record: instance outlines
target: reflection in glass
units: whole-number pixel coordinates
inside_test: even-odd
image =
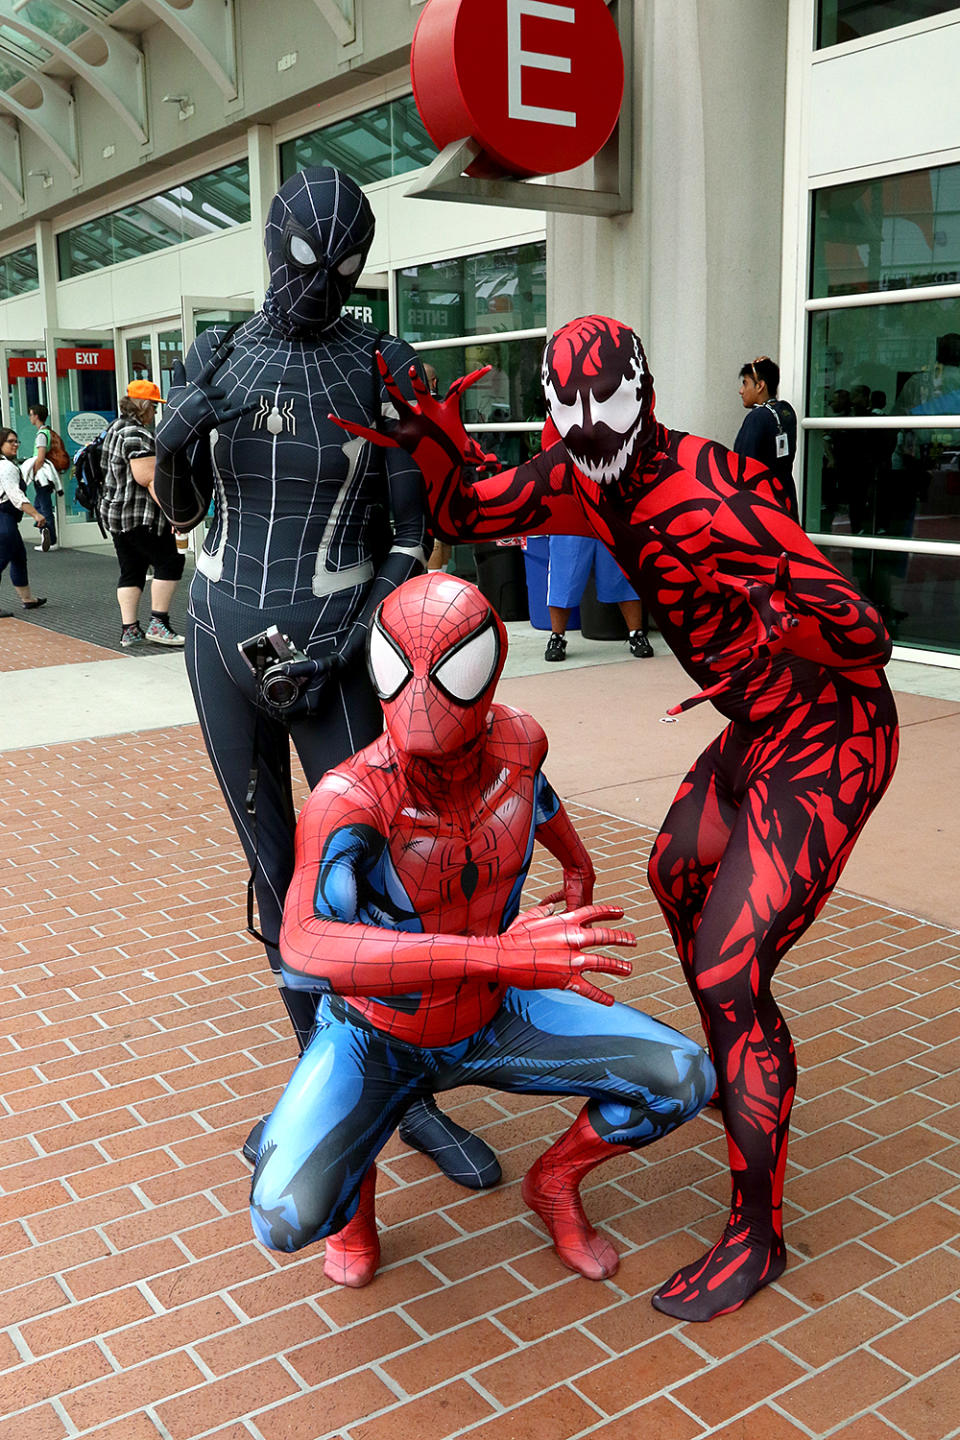
[[[960,556],[944,556],[906,551],[902,553],[854,549],[838,546],[825,546],[822,553],[877,606],[892,637],[897,644],[955,654],[960,647]]]
[[[31,245],[12,252],[0,257],[0,300],[15,298],[23,294],[37,289],[39,285],[38,268],[38,259],[36,246]]]
[[[177,186],[170,190],[63,231],[57,237],[59,279],[67,279],[246,223],[250,219],[249,174],[247,161],[241,161]]]
[[[539,241],[404,269],[396,275],[400,335],[412,342],[474,334],[531,329],[546,325],[546,245]]]
[[[956,7],[950,0],[820,0],[818,20],[818,48],[829,46],[874,34],[895,27],[945,14]]]
[[[159,362],[159,387],[163,396],[166,397],[171,387],[173,366],[178,361],[182,363],[184,359],[182,331],[178,328],[174,330],[160,332],[158,336]]]
[[[300,136],[280,146],[281,181],[310,166],[331,165],[341,169],[363,186],[430,164],[437,152],[420,119],[412,95],[406,95]]]
[[[923,540],[940,543],[960,543],[960,430],[868,429],[808,431],[805,450],[804,525],[810,531],[822,534],[875,536]]]
[[[960,415],[960,298],[839,309],[812,313],[810,320],[810,354],[808,372],[808,415],[819,417],[846,414]],[[852,399],[855,389],[862,393],[859,402]],[[865,409],[862,391],[870,392]]]
[[[125,342],[126,354],[126,366],[128,383],[134,380],[152,380],[151,351],[151,336],[147,334],[142,336],[128,337]]]
[[[504,465],[516,465],[539,450],[539,430],[545,419],[545,406],[540,376],[543,342],[540,338],[499,342],[494,344],[456,346],[418,352],[420,360],[436,370],[441,397],[454,379],[486,365],[492,366],[487,375],[463,393],[461,400],[461,414],[466,425],[529,421],[539,427],[528,434],[515,432],[482,432],[477,438],[486,450],[495,452]]]
[[[818,190],[813,197],[813,268],[810,295],[818,297],[960,282],[960,165],[950,165],[865,180]]]

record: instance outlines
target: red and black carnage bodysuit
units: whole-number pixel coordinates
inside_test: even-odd
[[[716,1065],[732,1175],[732,1214],[718,1245],[667,1281],[653,1298],[656,1307],[684,1319],[705,1320],[735,1308],[785,1268],[782,1203],[788,1127],[797,1076],[791,1035],[770,991],[773,974],[784,953],[807,929],[829,897],[862,827],[890,781],[897,757],[897,712],[883,672],[891,643],[877,611],[826,559],[785,511],[772,473],[710,441],[662,427],[655,420],[653,383],[639,337],[615,320],[592,315],[563,326],[546,345],[542,377],[550,415],[543,449],[527,463],[484,479],[476,475],[485,458],[459,425],[459,394],[472,377],[454,384],[445,401],[433,401],[416,385],[417,404],[396,399],[400,419],[389,439],[412,453],[424,474],[436,532],[443,538],[486,540],[523,532],[596,535],[608,546],[699,692],[674,710],[708,698],[729,722],[682,782],[652,850],[648,876],[673,935]]]

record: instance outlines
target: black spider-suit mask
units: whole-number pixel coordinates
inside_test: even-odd
[[[270,205],[265,231],[265,246],[272,280],[264,304],[264,311],[281,332],[289,337],[321,332],[336,321],[362,270],[374,235],[375,219],[365,195],[351,178],[331,167],[312,167],[298,173],[282,185]]]

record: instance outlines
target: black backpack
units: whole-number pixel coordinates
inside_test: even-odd
[[[76,503],[92,515],[105,538],[107,534],[100,517],[100,509],[104,485],[103,458],[103,443],[108,427],[105,427],[95,439],[80,449],[74,456],[75,496]]]

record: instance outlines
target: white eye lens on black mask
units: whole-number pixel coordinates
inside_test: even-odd
[[[288,241],[288,253],[290,258],[296,264],[303,267],[311,267],[317,265],[317,256],[307,241],[299,235],[291,235]]]
[[[361,254],[357,253],[346,258],[337,264],[336,268],[339,274],[345,277],[349,277],[357,273],[360,268],[362,260]]]

